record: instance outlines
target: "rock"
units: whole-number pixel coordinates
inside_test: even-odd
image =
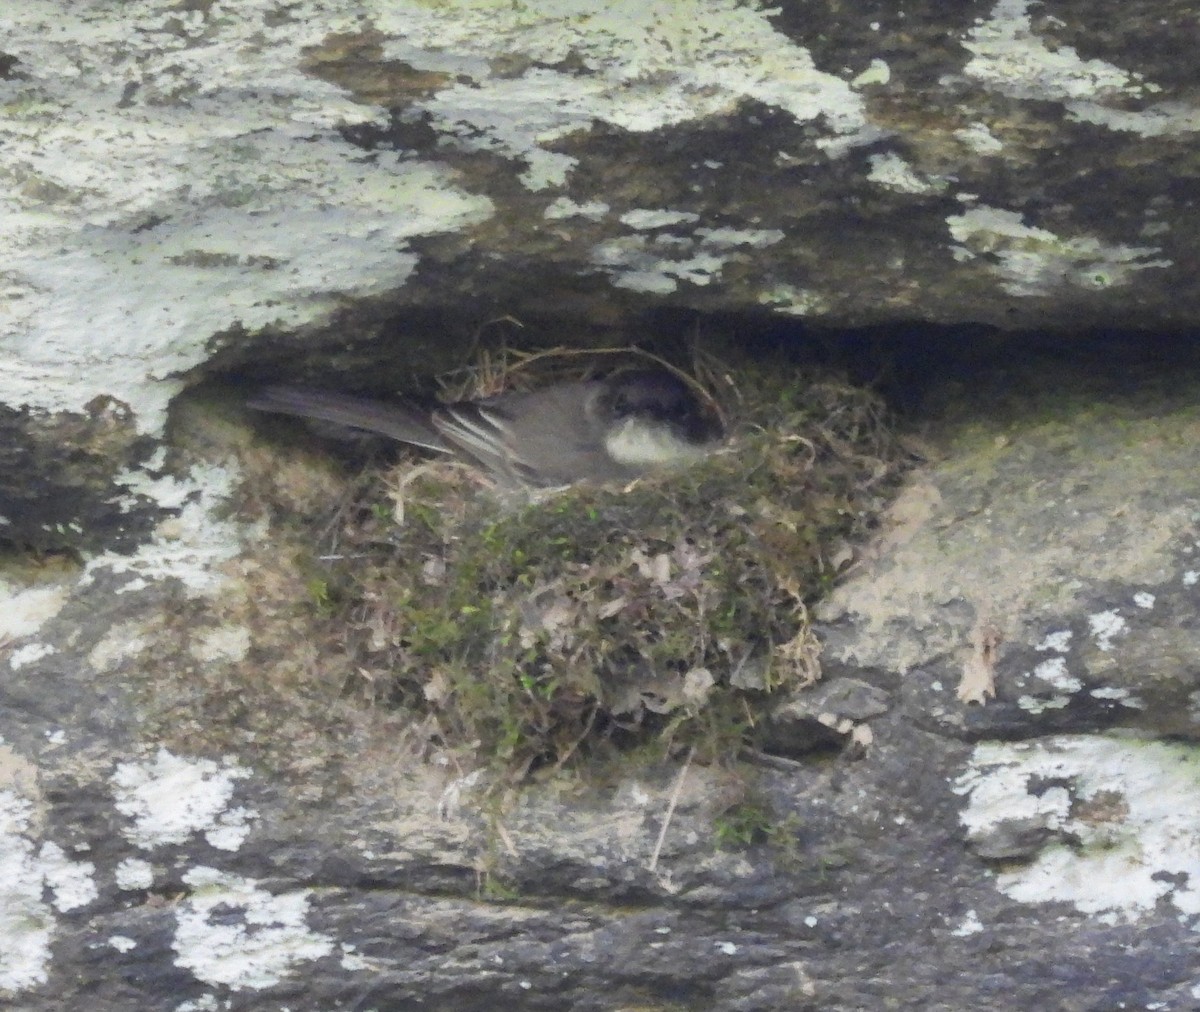
[[[841,745],[857,724],[885,713],[891,704],[889,693],[864,681],[847,677],[839,677],[820,683],[810,690],[795,693],[792,698],[774,708],[771,715],[771,726],[764,743],[769,752],[786,755],[797,755],[815,748]]]
[[[949,12],[929,3],[866,14],[820,3],[775,10],[712,0],[564,13],[562,4],[177,4],[10,4],[0,62],[6,221],[0,406],[0,1000],[21,1010],[526,1008],[531,1009],[1193,1008],[1195,1004],[1196,753],[1200,717],[1197,392],[1188,341],[1151,340],[1151,331],[1192,332],[1199,318],[1193,50],[1179,44],[1181,5],[999,3]],[[691,333],[694,322],[786,344],[841,326],[878,326],[855,341],[886,346],[889,378],[930,448],[879,531],[817,610],[825,682],[777,712],[779,763],[642,762],[598,783],[547,771],[521,791],[483,774],[388,704],[348,690],[358,673],[330,663],[313,636],[322,596],[294,561],[301,548],[252,491],[271,484],[294,515],[328,515],[340,486],[336,466],[301,442],[266,445],[248,435],[238,393],[183,394],[206,378],[336,375],[348,387],[399,387],[463,357],[482,325],[508,314],[544,343],[591,345]],[[722,818],[750,798],[761,815],[750,846],[720,847]],[[1124,341],[1048,333],[1122,327],[1140,332]],[[1036,328],[1024,342],[991,327]]]

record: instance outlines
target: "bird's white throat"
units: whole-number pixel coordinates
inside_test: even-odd
[[[621,465],[633,468],[645,468],[679,466],[697,461],[707,454],[712,446],[691,443],[679,438],[668,426],[629,417],[608,433],[605,439],[605,449],[610,456]]]

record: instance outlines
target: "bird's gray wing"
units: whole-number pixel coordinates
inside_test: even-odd
[[[432,413],[432,423],[444,440],[501,478],[521,484],[544,487],[570,484],[583,480],[606,480],[630,477],[630,473],[607,454],[603,440],[604,430],[594,417],[593,400],[601,387],[595,380],[559,384],[526,393],[508,393],[481,401],[443,405]]]
[[[430,423],[429,413],[414,405],[381,401],[360,397],[300,387],[278,385],[266,387],[246,403],[252,409],[313,419],[377,433],[405,443],[443,453],[452,453],[453,449]]]
[[[435,409],[431,416],[432,425],[443,441],[496,477],[520,484],[543,484],[529,467],[521,462],[511,445],[511,432],[512,420],[503,409],[484,402],[460,402],[444,405]]]

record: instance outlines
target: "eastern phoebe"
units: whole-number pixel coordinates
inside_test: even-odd
[[[607,378],[558,383],[532,392],[503,393],[489,398],[423,407],[411,402],[391,403],[353,396],[289,386],[269,386],[247,403],[253,409],[310,418],[379,433],[404,443],[455,456],[477,465],[503,486],[553,487],[583,481],[628,481],[648,473],[693,464],[713,449],[723,436],[723,426],[712,410],[705,407],[686,383],[665,369],[620,372]]]

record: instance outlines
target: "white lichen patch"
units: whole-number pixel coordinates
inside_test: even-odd
[[[126,838],[143,850],[186,843],[194,834],[202,834],[211,846],[224,850],[236,850],[243,842],[257,813],[247,807],[230,807],[236,781],[249,776],[249,771],[233,763],[219,765],[211,760],[177,757],[164,748],[153,759],[119,764],[111,778],[118,811],[134,821],[122,831]]]
[[[690,256],[668,256],[666,250],[655,249],[640,235],[604,241],[593,248],[590,258],[593,264],[610,275],[615,286],[634,291],[656,294],[669,294],[677,290],[680,280],[698,286],[706,286],[718,277],[726,261],[725,257],[708,252],[695,253]]]
[[[1200,914],[1200,810],[1195,803],[1200,786],[1200,752],[1193,746],[1108,737],[1064,736],[1026,743],[987,743],[978,746],[955,789],[969,798],[961,817],[971,840],[983,840],[1009,822],[1044,826],[1051,840],[1026,866],[1005,869],[996,876],[997,888],[1020,902],[1067,901],[1083,912],[1135,919],[1165,899],[1186,916]]]
[[[88,905],[98,897],[98,891],[94,881],[95,867],[91,862],[72,861],[59,845],[51,841],[45,841],[39,852],[39,862],[45,882],[52,894],[52,903],[57,910],[64,912]]]
[[[1069,651],[1073,633],[1069,630],[1059,630],[1047,634],[1034,648],[1039,651],[1053,651],[1059,653],[1065,653]]]
[[[868,159],[870,166],[867,178],[872,182],[896,192],[918,195],[938,192],[945,188],[944,180],[932,180],[919,173],[906,161],[895,152],[872,155]]]
[[[741,247],[761,249],[779,242],[785,237],[783,231],[771,229],[740,229],[724,227],[695,229],[693,234],[658,233],[652,236],[641,234],[625,236],[599,243],[591,251],[592,263],[610,275],[615,286],[641,292],[668,294],[677,290],[681,281],[702,287],[718,279],[727,263],[742,256],[738,251]]]
[[[1115,131],[1139,134],[1143,137],[1176,136],[1200,131],[1200,108],[1180,102],[1159,102],[1137,111],[1110,108],[1099,103],[1083,101],[1073,101],[1065,104],[1071,119],[1105,127]]]
[[[978,22],[963,44],[973,55],[964,68],[966,75],[997,92],[1017,98],[1048,100],[1086,99],[1101,96],[1141,95],[1148,87],[1138,74],[1126,71],[1099,59],[1084,60],[1071,46],[1051,47],[1033,31],[1029,9],[1034,0],[998,0],[988,17]]]
[[[609,204],[599,201],[591,201],[580,204],[565,197],[558,197],[548,205],[542,215],[548,220],[561,220],[573,218],[582,218],[592,221],[601,221],[608,215],[610,208]]]
[[[1147,592],[1138,592],[1133,595],[1133,601],[1136,606],[1145,610],[1152,610],[1155,604],[1156,598],[1154,594]]]
[[[1002,289],[1014,296],[1048,295],[1067,287],[1096,290],[1116,287],[1129,283],[1137,271],[1172,266],[1172,261],[1153,258],[1162,251],[1157,247],[1105,243],[1092,236],[1062,237],[1048,230],[1026,225],[1018,213],[981,204],[946,218],[950,234],[958,245],[951,250],[958,261],[969,261],[978,258],[996,275]]]
[[[147,890],[153,885],[153,866],[147,861],[137,858],[125,858],[115,868],[115,880],[119,889],[126,890]]]
[[[193,657],[205,663],[236,663],[245,659],[251,647],[251,637],[250,630],[244,626],[224,625],[198,631],[189,648]]]
[[[1096,699],[1117,702],[1124,706],[1135,709],[1142,709],[1146,705],[1139,698],[1133,695],[1129,689],[1115,686],[1103,686],[1089,691],[1088,695]]]
[[[780,229],[741,229],[729,227],[700,227],[695,230],[695,235],[699,237],[703,244],[710,247],[730,249],[744,246],[756,249],[763,249],[781,242],[786,234]]]
[[[1127,622],[1116,610],[1109,610],[1103,612],[1095,613],[1088,616],[1089,627],[1098,648],[1102,651],[1107,652],[1113,649],[1113,638],[1119,635],[1124,635],[1127,631]]]
[[[1164,89],[1136,72],[1126,70],[1104,60],[1082,58],[1074,47],[1049,44],[1034,32],[1030,12],[1035,0],[998,0],[987,19],[980,19],[963,44],[973,55],[963,69],[966,76],[999,93],[1021,99],[1062,102],[1070,118],[1118,131],[1136,133],[1144,137],[1189,134],[1200,130],[1200,109],[1182,102],[1163,101],[1135,110],[1120,107],[1119,99],[1152,97]]]
[[[1062,693],[1071,693],[1079,691],[1082,687],[1082,681],[1069,674],[1065,660],[1061,657],[1053,657],[1037,665],[1033,670],[1032,674]]]
[[[985,929],[983,925],[974,909],[969,909],[962,918],[958,925],[951,930],[951,934],[955,937],[967,937],[981,932]]]
[[[13,790],[0,789],[0,994],[15,994],[47,982],[50,950],[55,924],[54,910],[67,911],[87,905],[97,897],[92,863],[72,861],[56,843],[46,841],[37,849],[32,838],[33,804]],[[49,890],[50,902],[45,899]]]
[[[172,946],[177,955],[176,962],[208,985],[229,987],[234,990],[267,988],[278,984],[297,964],[317,959],[333,953],[333,942],[328,936],[311,931],[305,922],[309,905],[307,891],[273,895],[248,879],[202,866],[190,870],[183,878],[193,893],[177,907],[177,926]]]
[[[206,994],[196,999],[183,1002],[175,1006],[173,1012],[218,1012],[232,1008],[232,1002],[228,1000],[220,1001],[212,994]]]
[[[1046,698],[1027,695],[1023,695],[1017,699],[1017,706],[1035,716],[1051,710],[1065,709],[1070,703],[1070,697],[1063,695],[1057,695]]]
[[[14,670],[18,670],[56,652],[54,647],[48,644],[30,643],[13,651],[8,658],[9,667]]]
[[[46,982],[54,918],[48,904],[43,901],[43,878],[37,865],[33,844],[26,836],[32,808],[30,803],[13,792],[0,790],[0,992],[19,992]]]
[[[854,77],[851,82],[852,86],[858,89],[874,85],[885,85],[891,80],[891,69],[887,62],[880,58],[873,58],[866,69]]]
[[[630,228],[637,230],[649,230],[658,229],[678,224],[697,222],[700,216],[692,212],[655,209],[635,208],[622,214],[619,218],[620,222]]]
[[[99,673],[113,670],[125,662],[136,658],[151,647],[153,642],[145,633],[142,623],[135,621],[118,623],[107,629],[102,637],[88,654],[88,664]]]
[[[353,972],[381,969],[381,963],[377,960],[371,960],[358,953],[355,946],[343,944],[340,948],[341,956],[339,964],[343,969]]]
[[[822,313],[828,310],[830,303],[828,297],[818,291],[785,284],[781,284],[759,294],[757,300],[760,304],[772,307],[777,311],[788,315],[805,316]]]
[[[643,3],[596,4],[587,0],[532,0],[519,4],[452,0],[434,5],[398,4],[382,7],[374,23],[391,40],[384,44],[384,55],[425,71],[445,73],[452,83],[415,105],[451,143],[470,150],[496,151],[526,162],[522,182],[533,190],[563,185],[576,160],[551,148],[554,142],[602,122],[630,132],[643,132],[730,112],[747,97],[785,112],[801,123],[820,119],[825,128],[843,139],[869,138],[863,100],[844,79],[817,69],[810,53],[771,26],[769,9],[730,0],[649,0]],[[527,67],[498,75],[493,68],[498,60],[511,66],[518,57],[528,61]]]
[[[130,556],[108,551],[87,565],[83,583],[91,582],[98,570],[135,574],[136,579],[123,587],[124,591],[138,590],[149,582],[177,578],[192,595],[211,594],[225,580],[217,567],[238,555],[245,539],[255,540],[264,534],[263,525],[251,527],[218,514],[236,484],[237,476],[231,468],[214,465],[197,465],[183,478],[153,477],[142,472],[127,472],[118,479],[130,492],[126,505],[131,509],[140,495],[165,508],[178,510],[177,514],[161,522],[149,540]]]
[[[0,82],[0,169],[8,182],[0,199],[3,316],[0,331],[7,355],[0,381],[0,403],[77,411],[98,395],[110,395],[131,406],[140,431],[158,433],[179,381],[165,380],[207,358],[211,336],[229,328],[291,327],[328,318],[349,294],[372,295],[398,287],[417,265],[408,239],[469,226],[492,213],[488,199],[463,193],[444,169],[395,152],[366,157],[340,134],[339,127],[386,122],[385,112],[304,71],[304,54],[354,22],[312,0],[293,5],[282,19],[261,3],[195,5],[183,11],[171,0],[149,0],[133,5],[63,5],[46,0],[30,0],[4,9],[5,51],[19,69]]]
[[[953,136],[973,153],[980,155],[988,155],[995,154],[1003,150],[1003,144],[989,129],[984,123],[977,122],[953,131]]]
[[[65,584],[24,587],[0,578],[0,645],[34,634],[47,622],[56,616],[66,602],[69,591]]]

